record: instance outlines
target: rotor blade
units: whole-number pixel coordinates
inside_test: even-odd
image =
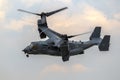
[[[63,10],[67,9],[69,7],[65,7],[51,12],[46,13],[46,15],[47,17],[52,15]]]
[[[41,14],[31,12],[20,9],[17,10],[19,11],[31,14],[40,16]]]
[[[68,36],[68,38],[72,38],[78,36],[90,33],[91,31],[87,32],[81,34],[73,35]]]

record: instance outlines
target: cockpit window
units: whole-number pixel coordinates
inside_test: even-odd
[[[30,48],[34,47],[33,46],[32,42],[30,45]]]
[[[31,43],[30,46],[31,49],[37,49],[38,48],[37,45]]]

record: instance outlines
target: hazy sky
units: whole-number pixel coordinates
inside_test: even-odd
[[[0,80],[119,80],[120,78],[120,44],[120,0],[0,0]],[[61,57],[55,57],[43,55],[31,55],[30,58],[26,58],[22,50],[23,49],[33,41],[38,41],[40,40],[38,32],[36,23],[38,18],[40,17],[24,13],[18,12],[17,9],[24,9],[30,11],[37,12],[39,13],[45,11],[45,12],[55,10],[67,6],[69,9],[54,15],[48,18],[48,23],[49,27],[61,33],[68,34],[68,35],[73,34],[82,33],[87,31],[91,31],[93,30],[95,26],[102,26],[102,36],[101,34],[102,38],[104,34],[110,34],[111,36],[111,40],[110,51],[106,52],[101,52],[99,51],[97,46],[95,46],[86,50],[84,55],[81,55],[70,57],[70,61],[63,63]],[[80,40],[84,41],[88,40],[90,34],[86,35],[84,35],[73,39],[77,40]]]

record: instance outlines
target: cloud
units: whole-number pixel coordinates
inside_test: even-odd
[[[80,64],[76,64],[72,66],[72,71],[75,72],[83,72],[87,70],[88,69],[84,66]]]
[[[7,5],[8,7],[8,1],[6,0],[0,0],[0,21],[3,21],[5,18],[8,8]]]
[[[106,20],[106,18],[104,14],[98,10],[93,7],[89,5],[85,5],[82,16],[83,18],[83,19],[87,20],[91,22],[95,22],[96,24],[97,21],[101,22],[105,22]],[[98,19],[99,19],[99,20],[98,21]]]
[[[90,26],[94,27],[96,25],[104,25],[108,23],[106,16],[100,11],[91,6],[87,4],[78,8],[82,9],[78,11],[79,10],[75,9],[77,7],[73,7],[73,12],[68,12],[66,10],[66,14],[64,11],[64,14],[52,16],[52,18],[50,18],[48,24],[49,22],[50,26],[58,31],[62,31],[60,32],[64,33],[67,31],[65,30],[69,28],[70,29],[66,32],[71,33],[71,31],[74,33],[76,33],[84,31],[88,28],[89,30],[88,25],[90,28]],[[69,11],[69,9],[67,10]],[[63,27],[65,28],[62,28]]]
[[[79,10],[77,10],[76,7],[71,6],[72,10],[71,9],[69,13],[69,9],[58,14],[56,14],[50,17],[51,18],[47,18],[48,20],[48,26],[54,30],[61,33],[66,34],[74,34],[81,33],[83,32],[92,30],[95,26],[101,26],[106,30],[108,30],[108,32],[114,29],[114,30],[118,30],[118,26],[120,26],[119,17],[120,15],[118,14],[113,15],[114,18],[110,19],[105,14],[99,10],[95,8],[94,7],[87,4],[80,5],[78,5],[77,8],[81,9]],[[29,25],[30,26],[38,26],[36,25],[37,19],[34,17],[29,16],[24,16],[24,17],[18,20],[14,19],[9,22],[6,26],[8,28],[14,30],[19,30],[23,28],[24,27]],[[66,33],[66,31],[69,27],[69,29]],[[29,23],[27,22],[28,20],[29,22]],[[32,24],[34,23],[34,25]]]
[[[66,72],[66,68],[64,66],[53,64],[54,65],[47,66],[47,67],[43,69],[42,73],[57,72]]]
[[[23,28],[24,27],[29,26],[33,25],[31,26],[36,26],[37,24],[37,18],[32,16],[23,16],[23,17],[19,19],[14,19],[16,18],[11,19],[11,21],[4,25],[5,27],[5,28],[18,31],[19,30]],[[29,7],[36,4],[36,3],[47,2],[49,2],[46,4],[50,4],[51,6],[50,2],[51,3],[49,0],[44,0],[46,1],[40,0],[33,0],[35,1],[31,0],[22,0],[22,3],[29,5],[27,6]],[[72,1],[70,0],[58,0],[60,2],[66,3],[70,3]],[[56,0],[53,0],[53,2],[56,1]],[[26,5],[25,4],[25,6],[26,6]],[[2,13],[1,12],[1,14],[2,14]],[[28,15],[29,15],[29,14],[28,13]]]
[[[68,4],[72,2],[72,0],[57,0],[63,2],[63,3],[67,3]]]
[[[75,64],[71,66],[69,65],[69,66],[65,66],[65,65],[53,64],[53,65],[50,65],[46,67],[40,72],[40,79],[45,77],[48,76],[49,73],[49,77],[50,75],[52,76],[52,74],[53,74],[55,73],[58,74],[58,73],[61,73],[63,76],[64,74],[68,74],[68,73],[79,73],[79,72],[81,73],[84,72],[88,70],[88,68],[83,65],[80,64]],[[53,73],[51,74],[51,73]]]
[[[44,0],[22,0],[22,4],[23,2],[26,6],[30,7],[37,3],[40,3]],[[46,1],[47,0],[45,0],[45,1]]]
[[[56,64],[52,64],[54,65],[51,65],[43,69],[42,73],[55,72],[70,72],[68,71],[75,72],[79,72],[86,71],[88,69],[86,67],[80,64],[75,64],[71,66],[65,66]]]
[[[26,5],[28,7],[34,6],[35,4],[40,3],[38,4],[44,3],[48,3],[46,4],[53,3],[59,3],[60,2],[65,4],[69,4],[73,1],[71,0],[50,0],[52,1],[48,0],[22,0],[22,3]]]
[[[88,4],[80,5],[84,3],[80,3],[76,5],[75,6],[71,4],[70,9],[67,10],[60,13],[54,15],[49,18],[48,19],[48,23],[49,27],[61,33],[73,34],[80,33],[91,30],[94,26],[101,26],[105,29],[110,31],[112,30],[116,30],[118,33],[119,27],[117,26],[120,26],[120,13],[117,13],[113,15],[113,18],[109,19],[103,12]],[[19,30],[27,26],[33,26],[33,23],[36,24],[37,20],[35,17],[25,16],[24,17],[20,19],[16,19],[14,18],[8,22],[9,23],[2,25],[4,26],[8,29],[17,30]],[[0,0],[0,20],[3,20],[4,19],[6,15],[5,15],[7,11],[7,7],[5,6],[9,3],[8,2],[7,0]],[[27,1],[33,5],[39,1],[40,2],[44,0],[34,0],[36,1],[30,0],[23,0],[23,2],[27,4]],[[59,0],[57,1],[69,3],[73,1],[71,0]],[[44,1],[48,1],[50,5],[52,5],[50,4],[52,3],[47,0]],[[69,28],[69,29],[67,32],[66,30]],[[30,21],[29,23],[26,21]],[[53,0],[54,3],[55,0]]]
[[[37,22],[36,24],[36,18],[31,16],[26,16],[22,17],[22,18],[18,20],[14,19],[10,21],[6,26],[5,24],[5,28],[13,30],[18,31],[22,29],[24,28],[22,27],[31,26],[36,26]]]
[[[114,15],[114,17],[115,19],[120,21],[120,13],[118,13]]]
[[[103,12],[97,9],[90,5],[87,4],[83,4],[85,5],[79,6],[77,7],[81,9],[78,11],[75,8],[76,7],[74,7],[73,12],[67,13],[61,15],[53,16],[48,23],[49,23],[52,28],[57,30],[58,31],[62,33],[66,33],[66,31],[69,27],[69,31],[68,29],[67,34],[71,34],[83,32],[91,30],[96,26],[101,26],[104,28],[102,29],[109,30],[108,32],[113,29],[114,29],[118,30],[118,26],[120,26],[120,21],[118,20],[120,15],[118,14],[115,15],[115,18],[114,18],[109,19]],[[75,12],[74,12],[75,10],[77,11]],[[114,15],[112,16],[114,17]],[[72,13],[74,14],[71,14]]]
[[[4,20],[5,16],[5,12],[4,11],[0,11],[0,21],[3,20]]]
[[[85,23],[92,25],[99,25],[103,27],[103,28],[107,30],[108,28],[109,30],[112,29],[110,30],[115,29],[117,30],[116,27],[117,29],[119,25],[120,27],[120,21],[119,20],[120,14],[119,13],[111,15],[113,16],[110,16],[114,18],[108,18],[108,15],[105,15],[102,11],[98,10],[95,8],[89,5],[86,5],[83,11],[82,18],[83,20],[81,21],[86,22],[82,25],[85,25]]]

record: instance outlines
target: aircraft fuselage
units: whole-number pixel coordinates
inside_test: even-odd
[[[37,42],[33,42],[23,50],[24,52],[28,54],[39,55],[39,54],[42,55],[42,54],[45,55],[57,56],[61,56],[61,52],[59,48],[58,48],[52,44],[51,44],[46,41],[39,41]],[[94,43],[96,42],[95,41],[91,41],[83,42],[79,41],[81,42],[72,41],[69,41],[69,45],[70,55],[71,56],[82,54],[84,53],[84,50],[94,45],[97,45],[95,44],[99,42]]]

